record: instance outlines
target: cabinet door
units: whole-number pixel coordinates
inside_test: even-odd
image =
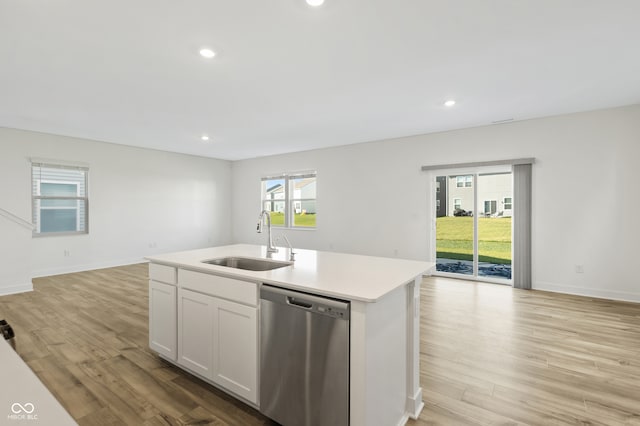
[[[177,326],[176,303],[176,287],[171,285],[160,283],[153,280],[149,282],[149,347],[153,350],[171,360],[175,361],[177,356],[176,353],[177,340],[176,336]]]
[[[215,299],[212,297],[180,288],[178,292],[178,363],[186,368],[207,378],[212,379],[213,347],[213,318]]]
[[[257,404],[257,367],[258,361],[257,338],[257,309],[255,308],[216,298],[214,322],[214,350],[213,381],[223,387],[252,402]]]

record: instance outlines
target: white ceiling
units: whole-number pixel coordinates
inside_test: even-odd
[[[47,0],[0,0],[0,126],[17,128],[232,160],[482,125],[511,118],[516,120],[623,105],[640,103],[640,0],[327,0],[320,8],[311,8],[302,0]],[[207,61],[197,53],[205,45],[218,52],[216,57]],[[457,106],[447,109],[442,104],[448,98],[456,98]],[[199,139],[204,132],[212,138],[207,144]]]

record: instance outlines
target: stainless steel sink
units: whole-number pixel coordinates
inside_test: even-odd
[[[223,258],[219,258],[201,261],[203,263],[239,269],[255,271],[266,271],[289,266],[293,263],[291,262],[275,261],[271,260],[240,257],[227,257]]]

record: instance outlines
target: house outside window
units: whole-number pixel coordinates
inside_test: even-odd
[[[439,212],[441,207],[441,200],[437,199],[436,202],[436,211]]]
[[[262,178],[262,208],[270,212],[272,225],[290,228],[316,228],[316,187],[317,179],[315,171],[307,173],[285,174]]]
[[[33,161],[32,166],[32,217],[35,227],[32,235],[37,236],[77,234],[88,234],[88,167],[82,167],[42,163]]]
[[[459,198],[454,198],[454,210],[459,209],[461,209],[462,200]]]

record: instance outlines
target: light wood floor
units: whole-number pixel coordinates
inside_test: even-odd
[[[184,424],[247,425],[269,425],[274,424],[256,411],[155,356],[148,348],[148,268],[146,264],[34,279],[34,292],[0,297],[0,319],[5,318],[15,330],[17,351],[48,388],[80,425],[180,425]]]
[[[521,291],[502,286],[438,278],[424,279],[422,294],[421,378],[426,406],[420,418],[410,425],[521,424],[640,425],[640,305],[540,292]],[[148,348],[148,301],[147,266],[142,264],[33,280],[35,292],[0,297],[0,318],[6,318],[16,331],[18,352],[80,425],[176,425],[185,424],[272,425],[270,421],[254,410],[156,357]]]
[[[439,278],[424,279],[422,291],[421,346],[421,382],[426,407],[419,420],[410,425],[438,424],[447,425],[483,424],[500,425],[530,424],[535,425],[640,425],[640,304],[618,302],[537,291],[515,290],[510,287]]]

